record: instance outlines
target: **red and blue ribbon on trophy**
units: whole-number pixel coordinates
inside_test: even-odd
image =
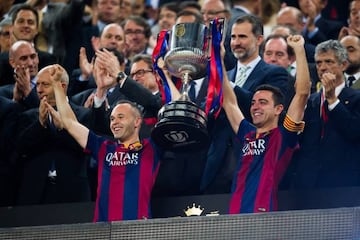
[[[216,118],[220,111],[222,103],[222,91],[223,73],[221,57],[221,47],[224,29],[224,19],[215,18],[210,24],[211,44],[209,61],[207,69],[208,82],[209,82],[208,86],[207,99],[205,109],[206,114],[212,113]],[[159,33],[156,45],[153,51],[152,57],[154,69],[158,74],[157,81],[161,92],[163,103],[167,103],[171,101],[171,93],[170,88],[166,80],[166,77],[162,69],[158,65],[158,61],[161,57],[163,60],[168,50],[169,32],[164,30]],[[172,80],[177,88],[181,89],[181,79],[172,76]],[[207,48],[208,41],[204,38],[204,44],[203,49]],[[205,29],[206,32],[209,29]]]

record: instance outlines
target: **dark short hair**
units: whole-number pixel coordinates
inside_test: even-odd
[[[257,38],[259,35],[263,35],[263,26],[262,22],[260,18],[254,15],[250,14],[245,14],[239,17],[235,20],[234,24],[240,24],[246,22],[250,23],[252,26],[252,32]]]
[[[200,13],[201,9],[201,5],[196,1],[183,1],[179,4],[179,8],[182,9],[189,7],[197,9]]]
[[[284,104],[285,100],[285,97],[281,90],[279,88],[272,85],[266,84],[261,84],[263,85],[259,85],[256,89],[255,92],[263,90],[272,92],[272,96],[275,105]]]
[[[22,10],[29,11],[33,12],[33,13],[35,16],[36,21],[36,25],[39,26],[39,16],[37,10],[31,6],[27,4],[20,4],[14,9],[11,16],[12,20],[12,24],[14,24],[19,12]]]
[[[135,63],[140,61],[144,61],[152,71],[153,69],[152,57],[148,54],[138,54],[134,56],[132,62],[131,60],[131,65]]]
[[[135,102],[125,99],[120,99],[122,100],[117,101],[115,106],[122,104],[128,104],[137,112],[138,112],[141,117],[143,117],[144,108],[140,105]]]
[[[270,34],[262,44],[263,51],[265,51],[265,46],[268,41],[272,39],[283,39],[285,42],[287,46],[287,54],[290,56],[295,56],[295,54],[293,48],[288,45],[287,42],[287,37],[279,34]]]
[[[177,13],[180,11],[179,5],[175,2],[170,2],[166,3],[160,6],[159,9],[159,10],[164,9],[168,9],[170,11]]]
[[[144,34],[146,38],[150,38],[151,34],[151,28],[147,21],[142,17],[140,16],[131,15],[121,23],[121,26],[124,30],[125,32],[125,26],[127,22],[131,21],[135,22],[135,24],[144,28]]]
[[[177,19],[182,16],[194,16],[195,18],[195,23],[202,23],[202,24],[204,23],[203,19],[201,15],[195,12],[187,10],[183,10],[179,12],[178,11],[176,18]]]

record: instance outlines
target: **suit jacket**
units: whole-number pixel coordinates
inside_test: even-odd
[[[301,134],[300,143],[300,149],[294,157],[295,171],[295,188],[312,188],[333,187],[356,186],[360,185],[360,160],[359,162],[360,150],[360,92],[351,88],[345,87],[341,92],[339,96],[340,103],[331,111],[326,110],[328,117],[328,121],[325,125],[320,116],[320,103],[321,93],[315,93],[311,95],[308,101],[304,116],[305,126],[304,132]]]
[[[15,102],[11,100],[1,96],[0,97],[0,162],[0,206],[10,206],[14,205],[15,201],[16,184],[15,169],[16,169],[15,162],[17,155],[15,149],[16,140],[14,136],[14,132],[16,131],[16,124],[19,118],[18,117],[22,110],[21,106]]]
[[[91,75],[87,81],[80,81],[79,78],[81,74],[81,69],[79,68],[75,69],[74,69],[71,75],[70,82],[69,80],[69,85],[67,93],[70,96],[76,95],[77,94],[88,89],[92,89],[96,88],[96,83],[93,77],[93,75]]]
[[[232,175],[236,165],[237,160],[241,150],[241,146],[237,140],[224,111],[223,110],[215,121],[214,126],[210,130],[211,138],[211,142],[207,156],[207,160],[201,185],[202,190],[209,193],[223,193],[230,192],[231,182]],[[234,89],[239,106],[245,117],[251,121],[250,108],[252,97],[257,87],[262,84],[269,84],[278,87],[286,95],[292,84],[289,80],[289,75],[285,69],[281,67],[265,63],[263,60],[260,60],[248,77],[242,88],[235,86]],[[235,68],[227,72],[230,81],[235,81],[236,73],[237,69]],[[227,182],[223,182],[224,178],[228,179]],[[231,169],[227,168],[231,165]],[[219,180],[223,185],[219,184]],[[221,177],[216,178],[217,175]],[[225,172],[226,176],[222,173]]]
[[[39,100],[35,86],[31,91],[30,94],[19,102],[22,106],[24,109],[28,109],[35,108],[39,106]],[[13,98],[13,92],[14,84],[7,84],[9,85],[0,86],[0,96],[2,96],[6,98],[11,99]]]
[[[14,70],[11,66],[9,62],[9,52],[2,52],[4,53],[0,53],[0,86],[15,83],[14,74]],[[55,56],[49,53],[37,50],[39,60],[39,64],[38,66],[39,70],[46,66],[57,63]]]
[[[345,25],[341,22],[325,19],[324,17],[320,17],[315,23],[316,27],[319,29],[317,33],[311,38],[309,38],[307,32],[305,33],[304,37],[306,41],[316,46],[318,44],[329,39],[338,39],[338,36],[341,29],[341,28]]]
[[[38,108],[34,108],[24,112],[21,116],[21,121],[17,141],[17,150],[21,156],[19,159],[19,169],[23,170],[20,174],[21,178],[17,199],[17,203],[22,205],[33,204],[58,203],[69,202],[90,201],[90,195],[86,171],[87,165],[87,157],[83,150],[70,134],[65,130],[58,131],[49,125],[46,129],[40,125]],[[71,103],[71,106],[79,122],[88,127],[92,127],[92,112],[88,109],[77,106]],[[53,165],[57,172],[55,192],[47,191],[48,184],[48,174]]]

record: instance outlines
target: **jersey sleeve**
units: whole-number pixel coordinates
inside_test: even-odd
[[[92,131],[90,131],[88,137],[87,145],[86,146],[85,151],[91,154],[94,159],[97,159],[97,155],[101,146],[101,145],[106,139],[102,137],[98,136]]]

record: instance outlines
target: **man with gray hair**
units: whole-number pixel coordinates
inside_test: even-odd
[[[56,104],[54,90],[51,84],[50,73],[57,65],[49,65],[39,71],[37,75],[36,90],[40,103],[39,108],[33,108],[22,113],[19,118],[17,141],[17,152],[20,154],[18,160],[20,181],[17,199],[17,204],[24,205],[90,201],[90,191],[87,176],[87,156],[82,149],[72,138],[66,130],[63,130],[63,124],[55,108]],[[91,110],[75,105],[69,99],[69,103],[75,114],[78,120],[87,126],[91,127],[93,119]],[[61,84],[62,90],[66,93],[69,80],[68,75],[64,69],[61,78]],[[49,106],[54,108],[50,111]]]
[[[4,18],[0,23],[0,53],[4,52],[9,51],[9,50],[11,43],[10,39],[12,23],[10,18]]]
[[[360,163],[359,159],[360,151],[360,92],[346,86],[344,72],[348,65],[348,58],[346,49],[336,40],[329,40],[319,44],[316,48],[315,53],[315,58],[317,70],[322,86],[320,92],[312,94],[308,101],[304,117],[306,124],[304,131],[301,136],[300,149],[295,158],[293,163],[296,163],[295,188],[321,188],[340,187],[359,186],[360,182]]]

